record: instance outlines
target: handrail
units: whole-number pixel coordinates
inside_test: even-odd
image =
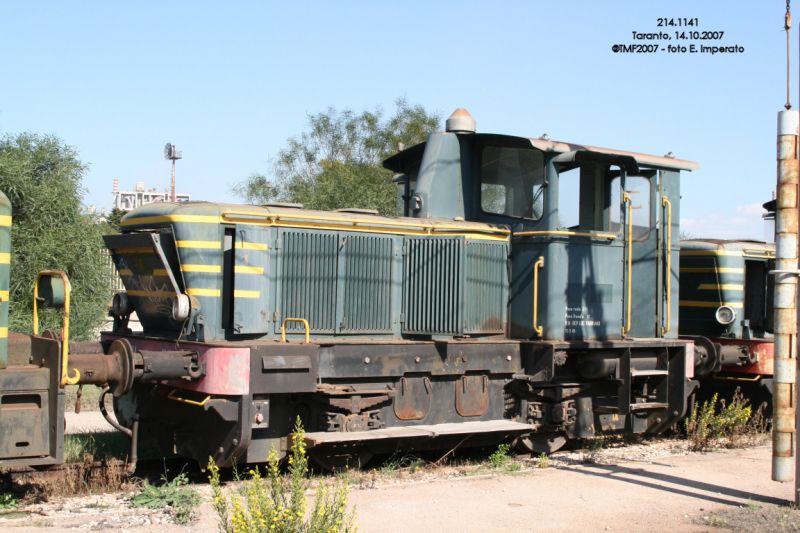
[[[176,395],[178,389],[173,389],[167,396],[168,399],[182,403],[198,407],[202,407],[206,405],[209,401],[211,399],[211,395],[207,395],[203,400],[199,401],[193,400],[186,398],[180,397]]]
[[[626,336],[631,331],[631,308],[632,286],[632,246],[633,242],[632,233],[632,198],[628,192],[623,192],[623,203],[627,204],[626,219],[626,245],[627,251],[626,296],[626,309],[625,324],[622,328],[622,337]]]
[[[666,319],[665,326],[662,327],[661,332],[662,338],[671,330],[671,254],[672,250],[671,246],[672,242],[672,205],[667,196],[662,196],[662,206],[667,208],[666,255]]]
[[[543,327],[538,324],[538,294],[539,270],[544,267],[544,259],[541,255],[534,264],[533,279],[533,330],[537,335],[542,336],[543,334]]]
[[[310,328],[309,323],[306,319],[302,318],[296,318],[288,317],[283,320],[281,326],[281,341],[286,343],[286,322],[300,322],[303,324],[305,331],[305,342],[306,344],[310,343]]]
[[[742,252],[743,256],[751,256],[760,258],[764,257],[765,258],[775,258],[775,252],[771,250],[763,250],[743,248]]]
[[[69,354],[69,326],[71,285],[65,272],[59,271],[46,270],[40,272],[37,276],[34,286],[33,297],[33,334],[38,337],[39,331],[38,308],[38,292],[40,280],[44,277],[60,277],[64,284],[64,310],[62,334],[61,359],[61,373],[60,384],[63,386],[68,384],[73,385],[78,383],[81,375],[79,370],[73,367],[74,377],[69,376],[68,358]]]
[[[327,222],[335,224],[351,224],[355,225],[362,224],[366,225],[426,230],[432,232],[465,231],[469,232],[508,235],[512,232],[508,229],[454,224],[452,225],[446,224],[438,225],[434,223],[422,222],[405,222],[398,220],[375,220],[359,218],[314,215],[295,213],[254,213],[229,210],[221,214],[221,220],[254,220],[267,219],[271,225],[281,219],[288,219]]]
[[[617,239],[617,235],[612,233],[596,232],[579,232],[568,230],[535,230],[531,231],[513,232],[512,237],[544,236],[548,235],[567,236],[576,236],[613,240]]]

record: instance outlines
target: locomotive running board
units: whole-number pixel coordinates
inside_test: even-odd
[[[305,434],[306,445],[310,447],[326,444],[333,444],[360,441],[415,438],[433,438],[445,436],[492,433],[523,433],[532,431],[531,425],[509,420],[493,420],[491,421],[479,421],[459,423],[448,423],[399,427],[393,427],[375,430],[351,432],[314,432]]]

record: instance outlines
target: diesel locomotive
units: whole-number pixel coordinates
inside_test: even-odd
[[[735,240],[689,239],[681,242],[680,259],[680,336],[695,343],[695,375],[701,384],[697,396],[698,400],[706,400],[716,393],[729,399],[738,387],[756,408],[763,402],[767,404],[766,414],[770,415],[773,371],[773,324],[774,277],[768,273],[775,268],[775,245],[767,242]]]
[[[92,383],[109,387],[104,395],[113,395],[114,424],[131,436],[134,454],[139,446],[223,465],[265,461],[270,449],[285,450],[294,419],[301,418],[309,451],[326,460],[364,460],[371,454],[398,450],[480,446],[512,441],[527,451],[553,451],[570,439],[605,433],[658,433],[674,425],[685,413],[695,365],[694,341],[678,338],[680,173],[698,168],[690,161],[535,138],[477,133],[473,118],[459,109],[446,121],[446,130],[385,160],[384,166],[395,173],[399,216],[387,217],[356,208],[324,213],[289,204],[237,205],[203,202],[150,204],[123,217],[121,233],[104,238],[126,289],[112,301],[113,329],[95,343],[77,345],[58,335],[36,335],[16,344],[10,363],[0,365],[0,465],[59,462],[64,383]],[[60,303],[68,282],[54,274],[41,277],[39,302]],[[129,318],[135,312],[144,331],[131,332]]]

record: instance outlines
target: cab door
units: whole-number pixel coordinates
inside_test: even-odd
[[[651,338],[661,337],[662,285],[661,273],[663,256],[659,230],[659,214],[660,196],[658,188],[656,171],[643,171],[636,175],[624,175],[622,204],[623,233],[625,240],[625,255],[623,299],[623,332],[626,337]]]

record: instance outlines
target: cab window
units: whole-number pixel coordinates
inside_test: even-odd
[[[482,149],[481,166],[481,184],[480,197],[481,209],[486,213],[537,220],[542,217],[544,206],[544,164],[543,155],[540,151],[532,149],[492,146],[488,146]]]
[[[618,166],[605,163],[587,162],[579,163],[571,162],[557,166],[558,174],[557,184],[558,190],[558,211],[559,227],[570,230],[591,231],[617,231],[619,224],[618,220],[620,187],[619,176],[621,170]]]

